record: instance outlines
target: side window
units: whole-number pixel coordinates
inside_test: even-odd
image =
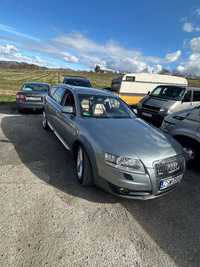
[[[183,102],[191,102],[191,98],[192,92],[190,89],[189,91],[187,91],[183,99]]]
[[[193,91],[193,101],[196,102],[200,102],[200,90],[196,91]]]
[[[62,103],[63,106],[72,106],[74,109],[75,112],[75,100],[73,95],[70,91],[66,91],[66,92],[63,98]]]
[[[57,89],[57,87],[51,87],[49,90],[48,95],[51,97],[53,97],[54,94]]]
[[[65,89],[61,87],[58,87],[57,90],[56,89],[52,96],[55,101],[60,104],[61,104],[61,100],[62,100]]]

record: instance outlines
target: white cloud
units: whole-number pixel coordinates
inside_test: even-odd
[[[198,16],[200,16],[200,8],[198,8],[195,10],[195,14]]]
[[[157,64],[154,69],[153,72],[155,73],[159,73],[163,70],[163,66],[159,64]]]
[[[6,25],[0,24],[0,31],[7,32],[11,34],[13,34],[23,38],[32,40],[37,41],[39,41],[39,39],[30,35],[19,32],[14,28]]]
[[[185,22],[183,25],[183,31],[190,33],[194,31],[194,27],[192,23],[188,22]]]
[[[196,37],[198,38],[194,38],[190,41],[191,53],[186,61],[181,63],[177,68],[177,70],[184,74],[200,76],[200,37]]]
[[[165,58],[167,62],[171,63],[176,61],[180,58],[181,54],[181,51],[179,50],[175,51],[177,52],[172,53],[168,53]]]
[[[128,72],[141,72],[145,70],[154,68],[154,66],[163,60],[157,57],[145,56],[139,51],[132,49],[127,49],[112,40],[110,40],[104,43],[98,43],[94,41],[79,33],[72,33],[67,35],[63,35],[56,38],[51,42],[52,47],[56,48],[55,47],[61,51],[67,51],[71,54],[74,55],[78,62],[90,68],[94,68],[97,64],[106,69],[118,70]]]
[[[160,72],[165,65],[177,61],[181,55],[181,50],[168,54],[162,58],[154,56],[147,56],[137,49],[127,48],[112,40],[108,40],[103,43],[96,42],[93,40],[80,33],[72,33],[59,36],[58,37],[44,42],[44,41],[27,40],[19,43],[18,47],[9,45],[1,46],[0,54],[1,59],[9,60],[24,61],[24,62],[38,64],[44,66],[52,66],[56,67],[56,65],[60,64],[64,67],[65,65],[69,67],[66,63],[73,64],[78,64],[78,66],[84,67],[88,69],[94,69],[95,65],[100,65],[102,68],[116,71],[129,72],[143,72],[141,71]],[[46,60],[42,60],[42,58],[34,56],[26,56],[20,51],[27,51],[37,55],[37,54],[42,55],[43,58],[47,58]],[[5,55],[6,50],[9,52]],[[71,65],[76,67],[77,65]],[[1,51],[4,50],[4,53]]]
[[[43,66],[47,66],[48,64],[38,56],[33,57],[29,57],[24,55],[20,53],[16,46],[7,44],[8,45],[0,45],[0,60],[9,61],[25,62],[31,64],[35,64]]]
[[[200,31],[200,27],[196,26],[195,26],[190,22],[185,22],[183,25],[183,31],[190,33],[195,32],[199,32]]]

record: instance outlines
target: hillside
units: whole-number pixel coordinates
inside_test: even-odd
[[[46,82],[52,85],[63,82],[63,77],[69,75],[80,75],[89,78],[93,86],[97,88],[103,88],[110,87],[112,79],[117,76],[117,74],[111,73],[99,73],[82,71],[64,70],[53,70],[39,67],[39,66],[24,63],[10,62],[0,62],[0,102],[2,99],[6,99],[14,97],[16,93],[19,89],[22,83],[26,81],[37,81]],[[188,79],[190,86],[200,87],[200,79]]]
[[[36,69],[38,70],[42,70],[47,69],[46,67],[42,67],[34,64],[29,64],[24,62],[10,61],[0,61],[0,69],[21,69],[36,70]]]

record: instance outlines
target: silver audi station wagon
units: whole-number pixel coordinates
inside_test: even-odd
[[[85,186],[95,184],[101,187],[105,190],[113,194],[127,198],[142,199],[149,199],[158,197],[174,189],[180,182],[184,174],[185,168],[185,161],[182,148],[173,138],[148,124],[139,118],[129,109],[127,105],[116,96],[109,92],[97,89],[74,87],[61,84],[51,88],[44,104],[44,108],[42,124],[45,130],[49,128],[54,132],[65,148],[71,151],[74,157],[76,169],[76,175],[79,182]]]

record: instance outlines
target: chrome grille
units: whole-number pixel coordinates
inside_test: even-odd
[[[160,178],[160,179],[169,177],[178,175],[183,173],[185,168],[185,160],[183,156],[178,156],[180,157],[175,157],[160,161],[161,162],[156,162],[154,166],[156,174],[157,177]]]

